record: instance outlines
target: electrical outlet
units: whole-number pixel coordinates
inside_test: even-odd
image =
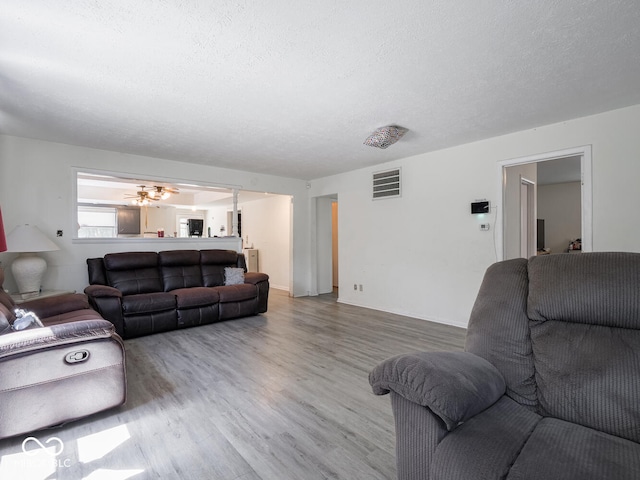
[[[482,231],[486,231],[490,230],[490,224],[486,223],[484,224],[480,224],[480,230]]]
[[[63,230],[57,230],[57,237],[62,237],[63,235]]]
[[[362,292],[363,290],[363,286],[361,283],[359,286],[359,291]]]
[[[357,287],[358,288],[356,283],[355,285],[354,283],[354,291],[357,291]]]

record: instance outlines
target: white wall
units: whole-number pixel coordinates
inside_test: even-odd
[[[226,230],[223,235],[228,235],[229,229],[227,223],[227,212],[233,210],[233,208],[229,208],[225,206],[220,206],[218,207],[213,207],[207,210],[205,220],[205,232],[209,228],[211,228],[211,236],[216,236],[221,235],[220,230],[221,226],[224,226]]]
[[[81,292],[88,283],[86,259],[118,251],[153,251],[184,248],[227,248],[234,243],[220,239],[141,239],[110,241],[72,241],[74,226],[73,167],[122,172],[137,176],[152,175],[192,183],[199,181],[237,186],[242,189],[293,195],[291,284],[294,295],[306,295],[308,291],[309,239],[307,188],[304,181],[160,159],[9,136],[0,134],[0,203],[7,233],[20,223],[35,224],[60,246],[61,250],[42,254],[50,264],[43,282],[45,288],[74,289]],[[5,266],[9,264],[15,254],[2,253],[0,259]],[[13,287],[11,275],[8,271],[5,287]],[[63,238],[55,238],[56,230],[64,230]]]
[[[551,253],[562,253],[566,251],[570,242],[581,237],[581,182],[576,182],[563,183],[537,186],[538,198],[537,202],[538,212],[538,219],[545,219],[545,246],[551,249]]]
[[[87,283],[85,259],[112,251],[156,249],[157,243],[78,243],[70,241],[73,224],[72,166],[109,170],[141,175],[151,173],[169,178],[231,184],[250,190],[293,195],[292,278],[294,296],[317,292],[315,197],[338,195],[340,205],[339,228],[339,275],[341,285],[363,284],[363,292],[342,287],[339,301],[465,327],[485,269],[496,259],[493,219],[491,232],[480,232],[477,219],[468,212],[472,200],[486,197],[496,208],[502,208],[500,161],[586,145],[592,145],[593,183],[593,250],[640,251],[640,222],[633,221],[640,198],[637,180],[640,176],[640,136],[636,135],[640,117],[640,105],[606,113],[524,131],[311,181],[309,191],[303,181],[250,173],[0,135],[0,201],[7,231],[19,223],[36,223],[61,246],[61,251],[44,254],[51,265],[44,282],[46,288],[83,288]],[[371,201],[371,172],[393,167],[403,167],[403,197],[379,201]],[[165,248],[185,248],[183,243],[170,241]],[[56,229],[66,230],[63,239],[54,238]],[[0,254],[1,262],[9,261],[12,254]],[[374,160],[377,151],[369,149]],[[204,248],[193,242],[193,248]]]
[[[593,180],[593,247],[595,251],[615,250],[640,252],[640,222],[633,221],[640,198],[637,180],[640,176],[640,136],[636,133],[640,120],[640,106],[627,108],[516,133],[426,154],[312,181],[310,193],[313,198],[338,193],[340,205],[339,273],[340,277],[340,301],[465,327],[485,269],[496,259],[493,235],[495,224],[489,232],[480,232],[476,218],[469,213],[469,203],[477,198],[488,198],[496,208],[502,208],[501,174],[496,162],[592,144]],[[403,182],[403,198],[378,201],[371,201],[371,173],[375,171],[402,166]],[[363,292],[353,292],[353,283],[363,284]]]
[[[258,255],[259,271],[268,273],[270,277],[270,287],[289,291],[290,277],[290,237],[291,197],[282,195],[270,195],[261,200],[256,200],[239,204],[242,211],[242,236],[245,241],[244,246],[258,249]]]

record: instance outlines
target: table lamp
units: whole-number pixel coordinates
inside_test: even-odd
[[[36,253],[42,252],[59,250],[59,247],[43,234],[44,233],[35,226],[26,224],[24,225],[19,225],[8,234],[6,239],[7,247],[7,251],[20,253],[11,266],[11,270],[17,284],[19,292],[24,297],[31,295],[37,295],[40,291],[42,278],[46,270],[47,265],[45,260],[41,257],[37,256]]]

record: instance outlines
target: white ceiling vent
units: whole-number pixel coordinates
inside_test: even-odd
[[[373,199],[380,199],[400,197],[401,195],[401,169],[388,170],[390,171],[378,172],[373,174]]]

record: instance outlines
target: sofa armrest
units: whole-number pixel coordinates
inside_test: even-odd
[[[90,307],[86,296],[82,294],[75,294],[72,293],[54,297],[49,297],[27,301],[17,306],[29,311],[33,311],[40,318],[46,318],[77,310],[89,309]]]
[[[114,327],[109,321],[97,319],[93,320],[84,320],[24,330],[0,335],[0,359],[14,355],[23,354],[40,349],[81,342],[89,339],[118,337],[114,331]]]
[[[397,356],[386,360],[377,366],[369,375],[369,381],[375,394],[382,395],[393,391],[408,400],[428,408],[443,421],[450,432],[458,425],[484,410],[497,401],[506,392],[506,384],[500,372],[489,362],[473,354],[466,352],[421,352]]]
[[[256,313],[266,313],[268,306],[269,284],[269,277],[266,273],[252,272],[245,272],[245,284],[252,284],[256,286],[258,292]]]
[[[90,297],[122,297],[122,292],[119,290],[113,287],[105,285],[97,285],[89,285],[84,289],[84,293]]]
[[[245,281],[244,279],[244,283],[248,283],[251,284],[256,285],[261,282],[267,281],[269,280],[269,276],[267,274],[258,272],[246,272],[244,275]]]
[[[90,305],[94,309],[104,318],[112,323],[115,327],[116,331],[121,337],[125,338],[124,323],[122,308],[122,292],[116,288],[104,285],[90,285],[83,290],[88,297]]]

